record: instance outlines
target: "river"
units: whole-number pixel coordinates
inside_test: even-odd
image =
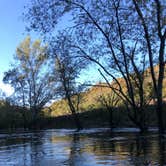
[[[68,166],[103,166],[107,165],[112,166],[112,165],[119,166],[128,166],[132,165],[137,166],[150,165],[166,165],[166,138],[159,139],[158,133],[154,130],[146,134],[140,134],[137,129],[127,129],[129,128],[115,129],[114,133],[109,131],[111,130],[105,128],[99,129],[91,129],[83,130],[80,132],[76,132],[73,130],[57,129],[45,130],[41,130],[33,132],[17,132],[13,133],[1,132],[0,137],[0,166]]]

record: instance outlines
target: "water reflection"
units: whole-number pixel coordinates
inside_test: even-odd
[[[0,134],[0,165],[4,166],[12,166],[16,165],[23,166],[46,166],[44,165],[55,166],[63,165],[70,166],[86,166],[119,165],[132,165],[136,166],[147,165],[166,165],[166,139],[159,139],[158,135],[154,132],[143,135],[141,135],[137,132],[119,131],[118,130],[113,133],[108,130],[102,129],[104,130],[86,130],[76,134],[73,130],[49,130],[34,132],[25,133],[9,134]]]
[[[165,140],[163,140],[159,139],[158,143],[159,143],[158,147],[160,147],[159,152],[159,156],[158,154],[159,160],[159,164],[161,165],[165,165],[166,163],[166,145]]]

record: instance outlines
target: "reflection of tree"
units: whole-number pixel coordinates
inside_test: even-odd
[[[159,161],[159,165],[162,165],[160,166],[165,165],[166,165],[166,145],[164,141],[164,139],[163,141],[160,137],[158,140],[159,152],[159,156],[160,160]]]
[[[84,141],[84,137],[82,138],[81,139],[79,133],[75,132],[77,133],[73,133],[73,135],[56,136],[52,137],[51,138],[51,142],[57,145],[63,143],[68,143],[70,144],[66,146],[62,145],[61,147],[61,151],[62,150],[66,152],[65,155],[69,155],[64,157],[67,157],[67,160],[62,164],[74,166],[77,165],[81,165],[82,161],[83,163],[84,161],[82,153],[81,145]],[[57,154],[57,149],[56,152]]]
[[[161,166],[165,164],[166,163],[165,160],[166,156],[165,151],[166,150],[165,146],[165,142],[159,138],[158,139],[157,135],[151,135],[147,134],[149,135],[136,135],[135,139],[134,140],[130,145],[130,150],[129,148],[130,154],[130,156],[132,165],[161,165]]]
[[[98,138],[94,140],[96,141],[93,142],[93,146],[90,148],[87,149],[89,150],[95,154],[97,156],[111,155],[116,152],[115,141],[114,143],[113,137],[115,136],[111,135],[109,134],[111,133],[106,134],[106,133],[103,135],[99,135],[101,134],[96,135],[96,134],[92,136]],[[110,140],[112,141],[109,141]]]
[[[92,134],[87,137],[90,137],[92,141],[89,146],[85,144],[85,151],[96,156],[94,157],[97,158],[103,161],[110,160],[110,161],[114,161],[118,163],[123,163],[131,165],[139,165],[137,166],[144,165],[156,165],[156,163],[160,165],[164,165],[166,161],[165,160],[166,156],[165,151],[166,150],[165,145],[166,147],[165,142],[158,138],[156,134],[150,134],[144,135],[137,133],[138,134],[128,133],[114,133],[114,134],[110,136],[109,133],[102,133],[98,134]]]
[[[148,158],[148,149],[150,146],[150,140],[147,139],[146,135],[142,135],[140,133],[136,134],[136,135],[133,142],[132,141],[129,147],[129,149],[131,161],[133,164],[134,165],[141,165],[139,164],[147,165],[151,162],[150,161]]]
[[[31,137],[30,152],[30,161],[31,159],[30,163],[33,165],[40,165],[41,161],[41,160],[44,156],[45,152],[44,153],[45,149],[41,146],[43,145],[42,139],[44,136],[44,132],[33,132],[32,136]]]
[[[68,161],[69,165],[73,166],[76,165],[77,165],[77,161],[79,161],[80,160],[81,162],[81,148],[79,144],[80,144],[80,138],[79,134],[75,133],[74,132],[73,137],[70,148],[70,152]]]

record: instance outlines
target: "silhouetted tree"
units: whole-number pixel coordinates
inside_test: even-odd
[[[114,126],[114,123],[113,122],[114,118],[113,115],[113,111],[115,111],[115,107],[116,108],[119,101],[120,101],[117,95],[113,92],[108,94],[103,94],[97,97],[96,100],[100,103],[102,107],[106,108],[106,109],[109,113],[109,123],[111,130]]]
[[[66,99],[70,110],[73,116],[76,126],[78,130],[82,129],[83,127],[79,119],[78,113],[79,109],[79,105],[81,98],[81,96],[82,86],[76,82],[77,77],[78,78],[81,71],[86,66],[84,61],[77,58],[73,57],[73,54],[70,49],[68,41],[69,42],[70,42],[66,36],[68,34],[64,35],[62,32],[55,40],[55,38],[51,40],[50,49],[50,53],[52,56],[53,64],[55,64],[54,68],[55,72],[55,77],[56,75],[59,82],[59,93],[61,97]]]
[[[74,34],[74,41],[76,42],[71,41],[71,47],[77,49],[77,53],[81,56],[95,63],[101,68],[100,73],[114,92],[117,93],[126,106],[130,118],[141,130],[145,130],[147,128],[145,112],[145,107],[151,97],[149,93],[148,95],[144,86],[144,70],[150,65],[152,78],[156,96],[157,98],[157,109],[160,132],[163,132],[162,101],[162,85],[164,72],[164,53],[166,33],[165,26],[165,15],[164,17],[165,9],[163,0],[146,1],[112,0],[99,1],[99,0],[84,1],[76,0],[64,0],[60,1],[56,0],[51,1],[49,0],[42,0],[39,4],[37,0],[33,0],[32,5],[25,16],[30,22],[30,28],[44,33],[53,31],[60,18],[66,14],[73,15],[73,27],[70,32]],[[157,76],[154,72],[154,65],[159,63],[159,69],[158,82],[156,79]],[[113,79],[118,88],[116,88],[109,83],[109,78]],[[125,85],[121,85],[121,81],[116,77],[121,77],[125,80]],[[157,58],[153,57],[158,54]]]
[[[160,133],[164,133],[164,125],[163,123],[165,119],[163,112],[163,81],[164,77],[165,59],[165,50],[166,30],[166,14],[165,16],[166,11],[166,7],[163,0],[143,1],[140,3],[135,0],[133,0],[133,2],[137,15],[138,15],[137,22],[142,30],[142,36],[144,43],[146,47],[146,52],[148,55],[149,61],[152,80],[155,94],[155,96],[157,99],[157,107],[156,109],[158,117],[158,124]],[[155,64],[159,65],[158,66],[158,73],[155,72],[154,67]]]

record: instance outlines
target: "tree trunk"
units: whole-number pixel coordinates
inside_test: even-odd
[[[31,112],[32,110],[32,117],[33,115],[32,120],[32,127],[33,129],[37,129],[37,118],[39,110],[35,108],[32,108]]]
[[[158,119],[158,122],[159,134],[163,134],[164,133],[164,129],[163,116],[163,112],[162,101],[162,97],[158,96],[157,103],[157,108],[156,109],[157,113],[158,117],[157,115]]]
[[[79,131],[83,129],[83,128],[80,121],[77,113],[74,113],[73,115],[76,126],[77,127],[77,131]]]
[[[108,109],[109,113],[109,121],[110,129],[114,128],[113,127],[113,110],[110,106]]]
[[[166,32],[165,30],[165,35],[160,38],[161,40],[159,54],[159,68],[158,83],[156,95],[157,97],[157,107],[156,112],[157,110],[158,120],[159,134],[163,134],[164,132],[163,114],[163,100],[162,102],[163,96],[163,85],[164,75],[164,71],[165,65],[164,58],[165,42]]]
[[[145,123],[145,117],[142,116],[143,114],[140,115],[140,113],[137,113],[136,116],[138,118],[133,117],[130,113],[128,109],[128,115],[129,119],[133,122],[133,124],[137,125],[135,126],[139,128],[141,133],[145,133],[147,130],[148,129]],[[138,116],[141,116],[139,119]],[[137,112],[140,110],[135,111]]]
[[[72,102],[69,96],[67,98],[69,107],[70,107],[71,112],[74,119],[74,121],[78,132],[79,131],[83,129],[83,128],[78,116],[78,114],[77,114]]]
[[[23,117],[23,126],[25,130],[27,127],[27,121],[26,116],[24,108],[22,113]]]

